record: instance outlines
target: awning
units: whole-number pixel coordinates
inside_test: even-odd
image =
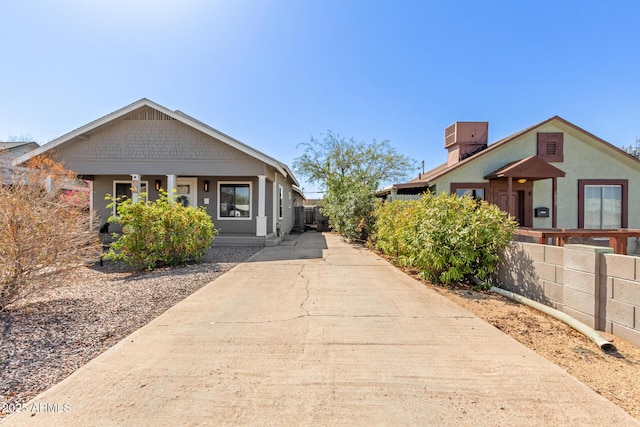
[[[484,177],[485,179],[490,180],[512,178],[518,179],[537,180],[562,177],[565,177],[565,172],[536,156],[532,156],[513,162],[509,163]]]

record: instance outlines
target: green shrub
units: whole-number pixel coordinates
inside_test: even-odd
[[[517,224],[509,215],[494,205],[468,197],[442,194],[437,196],[427,193],[418,200],[389,202],[378,207],[375,213],[377,230],[373,240],[374,247],[391,257],[400,265],[418,269],[422,277],[437,283],[450,283],[463,280],[468,280],[475,276],[483,280],[495,271],[500,260],[500,253],[509,243]]]
[[[180,203],[170,202],[167,192],[161,192],[157,200],[153,201],[133,203],[131,199],[117,200],[117,215],[109,218],[109,222],[122,224],[122,233],[112,245],[105,259],[121,260],[137,268],[152,269],[163,265],[175,266],[191,260],[199,262],[213,243],[213,239],[217,232],[210,217],[202,207],[185,207]],[[112,196],[108,195],[107,200],[113,201]]]
[[[365,185],[362,181],[346,179],[345,182],[335,183],[320,202],[320,209],[322,213],[328,217],[330,227],[336,231],[345,238],[349,240],[356,240],[365,241],[369,236],[374,225],[374,213],[375,207],[378,201],[373,191]]]

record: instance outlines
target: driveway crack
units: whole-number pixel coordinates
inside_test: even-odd
[[[305,305],[308,301],[310,296],[310,292],[309,287],[310,282],[309,278],[305,277],[303,273],[305,268],[305,265],[303,264],[299,272],[298,271],[298,276],[305,280],[305,290],[306,294],[304,299],[303,300],[300,305],[300,309],[302,309],[306,314],[306,316],[310,316],[310,315],[309,311],[305,308]]]

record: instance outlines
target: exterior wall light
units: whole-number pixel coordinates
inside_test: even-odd
[[[209,190],[209,181],[207,180],[205,180],[203,186],[204,192],[208,192]]]
[[[160,190],[161,186],[161,180],[155,180],[155,190],[158,191]]]
[[[527,179],[523,178],[519,179],[516,181],[521,184],[523,184],[527,182]]]

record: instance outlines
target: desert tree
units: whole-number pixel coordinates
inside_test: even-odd
[[[406,177],[407,173],[414,165],[413,161],[400,153],[386,140],[367,143],[352,138],[346,138],[329,131],[321,139],[311,138],[309,142],[298,145],[304,148],[303,154],[294,160],[294,170],[311,183],[322,185],[324,192],[324,197],[320,203],[322,213],[328,217],[330,226],[347,239],[356,240],[367,240],[373,226],[373,213],[376,203],[375,191],[383,184],[400,181]]]

